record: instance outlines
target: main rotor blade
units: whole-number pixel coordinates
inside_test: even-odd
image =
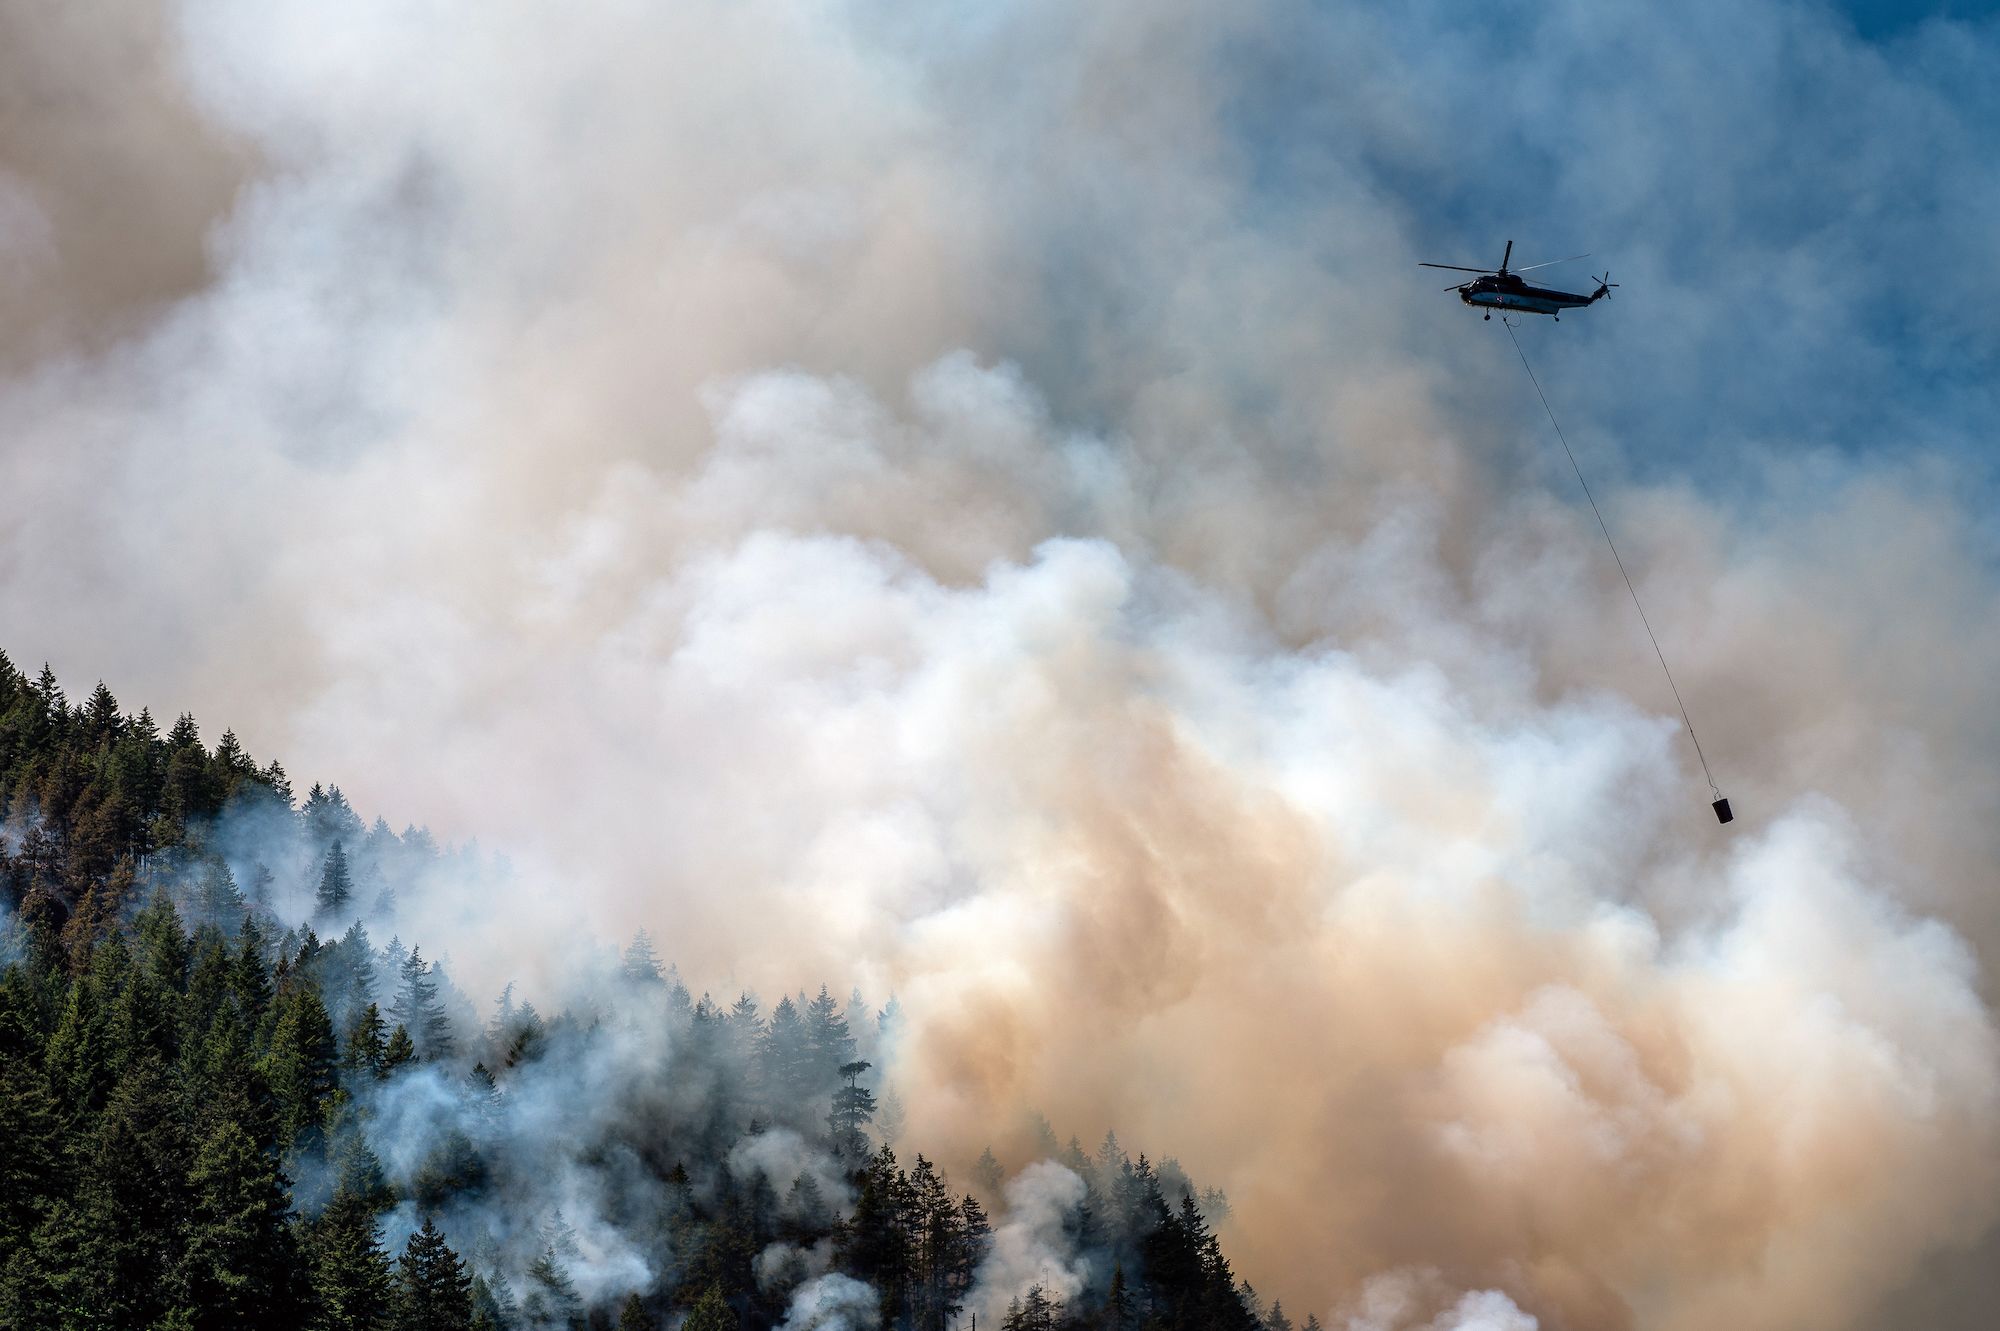
[[[1454,265],[1447,265],[1434,263],[1422,262],[1417,266],[1422,266],[1443,269],[1473,272],[1483,274],[1491,274],[1497,271]]]
[[[1446,291],[1456,290],[1460,290],[1472,284],[1469,282],[1460,282],[1442,289]]]
[[[1532,271],[1541,267],[1551,266],[1590,257],[1587,253],[1558,260],[1550,261],[1513,270],[1517,273]]]

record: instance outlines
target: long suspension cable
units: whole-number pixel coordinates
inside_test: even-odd
[[[1515,334],[1511,320],[1504,315],[1502,321],[1572,466],[1581,487],[1590,505],[1627,588],[1674,696],[1708,784],[1718,800],[1721,796],[1708,765],[1683,699],[1674,680],[1658,639],[1652,628],[1606,523],[1556,416]]]

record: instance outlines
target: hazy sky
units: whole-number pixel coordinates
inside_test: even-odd
[[[508,850],[521,892],[412,906],[495,984],[591,932],[651,927],[698,984],[795,982],[802,972],[902,993],[913,1020],[897,1069],[913,1128],[959,1169],[1035,1104],[1068,1131],[1156,1143],[1231,1190],[1242,1269],[1337,1326],[1440,1329],[1486,1294],[1549,1328],[1978,1326],[1990,1305],[2000,1160],[2000,1051],[1987,976],[2000,953],[1993,436],[2000,294],[2000,23],[1964,5],[1477,3],[896,6],[793,2],[543,5],[0,4],[0,643],[19,663],[204,723],[389,817]],[[1511,347],[1416,262],[1493,263],[1507,241],[1575,290],[1609,266],[1615,299],[1520,334],[1614,525],[1739,823],[1719,829],[1647,643]]]

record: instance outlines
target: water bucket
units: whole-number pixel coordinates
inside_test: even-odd
[[[1716,799],[1712,803],[1712,807],[1720,824],[1726,824],[1734,820],[1729,800],[1725,797]]]

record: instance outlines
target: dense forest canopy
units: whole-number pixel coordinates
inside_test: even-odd
[[[956,1180],[907,1140],[889,1081],[900,1008],[817,986],[776,1000],[694,996],[643,932],[544,1012],[511,985],[481,1008],[436,960],[453,940],[400,937],[398,899],[432,889],[445,850],[424,829],[364,823],[335,785],[297,793],[279,762],[257,763],[227,731],[210,748],[188,714],[164,730],[145,710],[128,716],[104,684],[72,703],[47,667],[31,678],[0,653],[0,1326],[53,1327],[569,1328],[948,1328],[982,1317],[1001,1328],[1289,1328],[1291,1318],[1236,1279],[1215,1235],[1228,1203],[1169,1160],[1130,1156],[1112,1133],[1092,1152],[1038,1120],[1039,1158],[1005,1165],[988,1150]]]

